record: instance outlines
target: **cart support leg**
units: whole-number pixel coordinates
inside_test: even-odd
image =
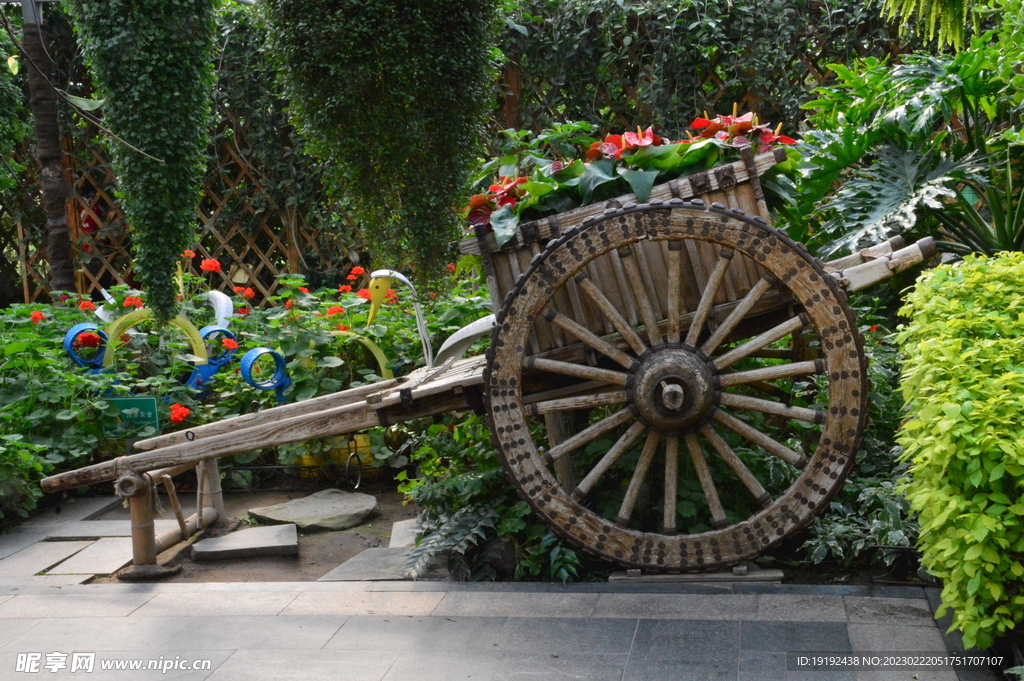
[[[202,462],[200,475],[202,476],[202,493],[200,503],[200,508],[213,507],[217,512],[217,518],[214,524],[221,525],[226,522],[226,518],[218,464],[216,459],[209,459]]]

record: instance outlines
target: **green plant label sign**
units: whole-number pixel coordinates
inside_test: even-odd
[[[123,437],[126,430],[139,432],[148,427],[155,428],[155,434],[160,434],[160,424],[158,414],[157,401],[156,397],[109,397],[106,401],[118,409],[118,424],[113,427],[104,426],[104,434],[109,437]]]

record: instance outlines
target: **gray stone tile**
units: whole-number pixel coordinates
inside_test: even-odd
[[[389,542],[389,548],[411,547],[415,545],[415,540],[420,528],[418,519],[415,518],[393,523],[392,529]]]
[[[628,655],[592,652],[585,654],[552,654],[528,655],[521,653],[507,653],[494,670],[492,681],[561,681],[585,679],[587,681],[621,681]]]
[[[37,619],[13,619],[3,620],[0,624],[0,649],[10,641],[18,637],[44,621],[41,617]]]
[[[45,527],[57,525],[64,525],[86,520],[102,514],[106,511],[121,504],[122,500],[115,497],[70,497],[56,506],[45,509],[39,513],[30,517],[22,523],[22,527],[30,528]]]
[[[389,548],[380,547],[367,549],[348,560],[321,577],[317,581],[398,581],[411,580],[407,567],[409,553],[411,549],[407,547]]]
[[[195,626],[195,622],[189,618],[180,617],[168,618],[146,618],[140,621],[133,618],[119,617],[92,618],[84,626],[81,618],[54,618],[47,619],[7,644],[3,649],[21,651],[41,650],[78,651],[100,651],[121,650],[148,651],[167,646],[169,640],[187,626]],[[171,646],[183,649],[189,646]],[[196,649],[205,647],[197,644]]]
[[[846,613],[842,596],[833,595],[761,594],[759,598],[757,619],[776,621],[801,621],[846,622]]]
[[[885,671],[860,671],[856,673],[856,681],[959,681],[955,671],[909,671],[887,670]]]
[[[131,525],[129,520],[92,520],[51,525],[40,529],[44,530],[48,538],[53,539],[71,540],[104,537],[131,537]],[[155,532],[157,536],[178,527],[176,520],[154,519]]]
[[[758,595],[713,594],[600,594],[592,617],[663,619],[735,620],[754,619],[758,616]]]
[[[0,577],[0,592],[9,593],[16,593],[23,592],[28,589],[62,587],[81,584],[92,579],[94,575],[88,574],[79,575],[36,575],[25,577]]]
[[[338,616],[355,615],[430,616],[444,597],[442,593],[416,593],[364,592],[314,592],[302,593],[279,614],[287,616],[306,615]]]
[[[935,626],[931,608],[926,598],[886,598],[845,596],[845,601],[848,621],[856,623],[894,623],[918,626]]]
[[[858,652],[946,652],[945,643],[938,628],[932,627],[897,625],[863,624],[849,623],[848,629],[852,650]]]
[[[634,619],[508,618],[500,631],[499,647],[509,651],[533,653],[567,654],[597,652],[625,655],[629,653],[638,621]]]
[[[384,677],[384,681],[492,681],[496,672],[504,662],[505,654],[497,651],[418,651],[410,654],[401,654]]]
[[[193,585],[197,591],[266,593],[287,591],[294,592],[334,592],[367,591],[371,583],[349,582],[326,583],[312,582],[212,582]]]
[[[449,616],[536,617],[591,617],[598,599],[598,594],[514,593],[470,593],[448,592],[432,614]]]
[[[363,651],[329,650],[312,651],[306,650],[238,650],[209,677],[209,681],[308,681],[312,679],[342,679],[346,681],[381,681],[397,660],[397,653],[382,651],[370,656]]]
[[[105,617],[123,617],[129,615],[155,596],[151,594],[140,594],[99,593],[95,594],[66,594],[20,595],[0,605],[0,619],[17,618],[62,617],[88,618]]]
[[[0,560],[8,556],[18,552],[46,538],[46,534],[40,530],[33,530],[21,527],[18,527],[0,535]]]
[[[52,646],[40,651],[24,651],[42,653],[44,664],[47,653],[58,652],[67,654],[65,661],[66,667],[55,672],[50,672],[41,666],[39,674],[17,675],[26,678],[42,677],[41,678],[72,681],[85,678],[91,681],[154,681],[158,680],[189,681],[203,681],[227,659],[233,655],[235,651],[153,649],[144,652],[137,650],[107,651],[55,651]],[[83,670],[71,671],[73,652],[91,652],[95,654],[92,673],[88,673]],[[0,651],[0,670],[15,669],[17,652]],[[104,664],[128,664],[137,663],[141,665],[137,671],[129,668],[103,670]],[[175,663],[199,663],[200,669],[188,670],[170,668]],[[160,666],[166,662],[168,666],[166,673]],[[154,669],[147,668],[152,662]]]
[[[25,548],[20,551],[0,560],[0,577],[26,577],[35,575],[54,566],[69,557],[91,545],[90,541],[74,541],[70,542],[39,542]]]
[[[269,650],[286,649],[320,649],[330,640],[346,621],[346,617],[247,617],[205,617],[193,619],[190,625],[181,629],[166,643],[167,647],[186,649],[265,649]]]
[[[754,622],[742,622],[740,648],[746,650],[789,652],[847,652],[851,650],[846,624],[834,622],[791,622],[758,621]]]
[[[500,635],[505,618],[471,617],[368,617],[356,616],[349,618],[333,637],[325,644],[324,649],[377,650],[394,650],[404,653],[420,651],[460,651],[464,650],[487,651],[499,650],[502,639]]]
[[[818,670],[796,671],[788,671],[787,652],[776,652],[745,650],[741,650],[739,656],[739,681],[855,681],[856,672],[849,670],[824,671]]]
[[[111,575],[132,562],[132,538],[116,538],[102,538],[50,569],[47,574],[78,574]]]
[[[212,537],[201,540],[192,545],[192,556],[195,561],[238,559],[264,556],[297,555],[299,551],[297,529],[294,524],[286,524],[272,526],[247,528],[219,537]]]
[[[682,620],[640,620],[636,632],[624,675],[623,681],[674,681],[695,679],[721,681],[737,679],[738,663],[737,649],[740,639],[740,623],[732,621]]]
[[[157,593],[132,616],[136,617],[239,616],[274,616],[280,612],[299,595],[295,592],[262,593],[208,592],[191,592],[189,593]]]

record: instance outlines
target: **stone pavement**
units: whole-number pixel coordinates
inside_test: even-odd
[[[23,585],[0,585],[0,679],[177,679],[221,681],[336,679],[347,681],[555,680],[714,681],[994,681],[997,677],[989,671],[787,671],[787,652],[945,652],[948,645],[932,617],[929,593],[918,587],[811,586],[754,584],[474,584],[431,582],[338,582],[46,585],[29,582]],[[170,666],[173,662],[209,660],[208,670],[144,670],[151,660]],[[72,653],[95,653],[93,673],[71,672]],[[41,653],[40,672],[17,672],[19,654]],[[48,653],[61,653],[68,667],[50,672],[45,667]],[[126,664],[139,659],[144,671],[102,670],[104,663]]]

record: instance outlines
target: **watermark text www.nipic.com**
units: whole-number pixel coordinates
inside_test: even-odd
[[[180,656],[143,659],[127,658],[96,659],[96,652],[52,653],[36,653],[17,653],[14,671],[26,673],[55,673],[59,671],[67,670],[72,673],[90,673],[97,669],[105,671],[129,671],[156,670],[166,673],[171,671],[212,670],[212,660],[183,658]]]

